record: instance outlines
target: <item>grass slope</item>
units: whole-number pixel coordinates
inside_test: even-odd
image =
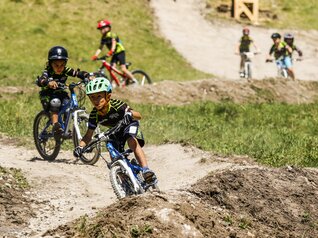
[[[127,50],[127,60],[133,62],[133,67],[144,69],[156,81],[167,79],[172,80],[188,80],[198,78],[206,78],[208,75],[195,70],[163,39],[155,31],[150,7],[147,0],[126,1],[122,0],[114,1],[95,0],[91,1],[79,0],[1,0],[0,5],[1,16],[0,21],[1,28],[0,45],[0,77],[3,81],[2,85],[27,85],[33,82],[35,78],[45,66],[48,50],[55,45],[63,45],[68,49],[70,58],[69,66],[89,71],[97,70],[99,63],[90,61],[90,57],[94,54],[99,45],[100,34],[96,27],[97,21],[106,18],[113,22],[113,31],[119,35]]]

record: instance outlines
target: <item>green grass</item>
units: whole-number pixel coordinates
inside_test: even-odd
[[[95,0],[91,1],[79,0],[1,0],[0,5],[1,16],[0,21],[1,28],[0,43],[0,77],[3,85],[30,85],[41,72],[45,65],[48,50],[55,45],[63,45],[68,49],[70,58],[68,66],[94,72],[101,64],[90,61],[90,57],[94,54],[99,45],[101,34],[96,28],[98,20],[107,18],[113,22],[113,31],[119,35],[127,50],[127,61],[133,62],[133,68],[142,68],[156,81],[165,80],[188,80],[208,77],[208,75],[193,69],[168,43],[155,30],[150,7],[147,0],[126,1],[122,0],[114,1]]]
[[[191,144],[203,149],[224,155],[248,155],[256,159],[261,163],[276,166],[280,166],[288,164],[304,166],[318,166],[318,147],[317,128],[318,104],[300,105],[275,104],[253,104],[239,105],[231,103],[201,103],[188,106],[179,107],[141,106],[141,110],[146,118],[142,124],[145,129],[146,137],[150,143],[163,143],[167,141]]]
[[[313,29],[318,30],[318,4],[316,0],[277,0],[273,1],[259,0],[260,10],[270,10],[270,17],[265,17],[265,14],[260,13],[260,22],[262,26],[271,27],[285,29]],[[208,18],[212,18],[219,17],[229,19],[230,17],[230,12],[226,13],[217,13],[216,8],[222,4],[226,4],[230,7],[232,0],[206,0],[207,5],[208,6],[207,12]],[[272,18],[274,15],[278,17],[274,19]]]
[[[160,144],[168,142],[174,142],[190,144],[202,149],[222,155],[249,155],[264,164],[275,166],[289,165],[309,166],[318,167],[318,143],[317,132],[318,104],[289,105],[276,103],[270,104],[248,104],[240,105],[232,103],[221,103],[203,102],[185,106],[130,105],[142,113],[143,117],[141,124],[147,143],[154,144]],[[12,136],[19,138],[26,143],[33,145],[32,138],[32,127],[34,116],[41,108],[37,94],[21,94],[16,96],[17,103],[12,108],[12,100],[0,98],[0,122],[0,131]]]

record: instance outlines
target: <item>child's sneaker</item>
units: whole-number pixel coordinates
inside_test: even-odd
[[[145,168],[143,168],[143,176],[146,183],[151,184],[156,182],[157,180],[157,178],[154,172],[147,167]]]

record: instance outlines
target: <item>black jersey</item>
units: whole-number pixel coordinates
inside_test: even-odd
[[[91,112],[89,118],[88,128],[93,130],[98,126],[96,125],[100,124],[107,127],[113,127],[123,118],[125,114],[125,112],[130,110],[130,108],[127,104],[120,100],[116,99],[110,99],[109,106],[109,111],[104,115],[99,115],[97,110],[95,107]]]

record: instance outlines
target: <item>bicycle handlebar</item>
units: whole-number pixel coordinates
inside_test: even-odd
[[[110,57],[106,55],[103,56],[95,59],[97,60],[95,61],[100,60],[105,60]]]
[[[69,88],[75,88],[75,87],[80,85],[81,84],[87,85],[90,80],[89,78],[85,78],[82,80],[78,82],[77,83],[73,82],[68,85],[62,83],[57,81],[54,80],[56,79],[50,78],[49,77],[48,82],[55,81],[57,83],[58,87],[55,89],[64,89],[62,90]]]
[[[105,132],[103,132],[94,136],[96,138],[99,140],[108,140],[110,135],[114,134],[115,133],[120,129],[121,129],[121,127],[125,125],[124,122],[124,120],[120,120],[116,125]]]
[[[111,135],[117,132],[124,124],[124,120],[120,120],[116,125],[105,132],[100,132],[102,133],[96,134],[93,138],[95,139],[90,142],[83,148],[83,152],[88,151],[96,144],[100,142],[109,140],[110,135]]]

